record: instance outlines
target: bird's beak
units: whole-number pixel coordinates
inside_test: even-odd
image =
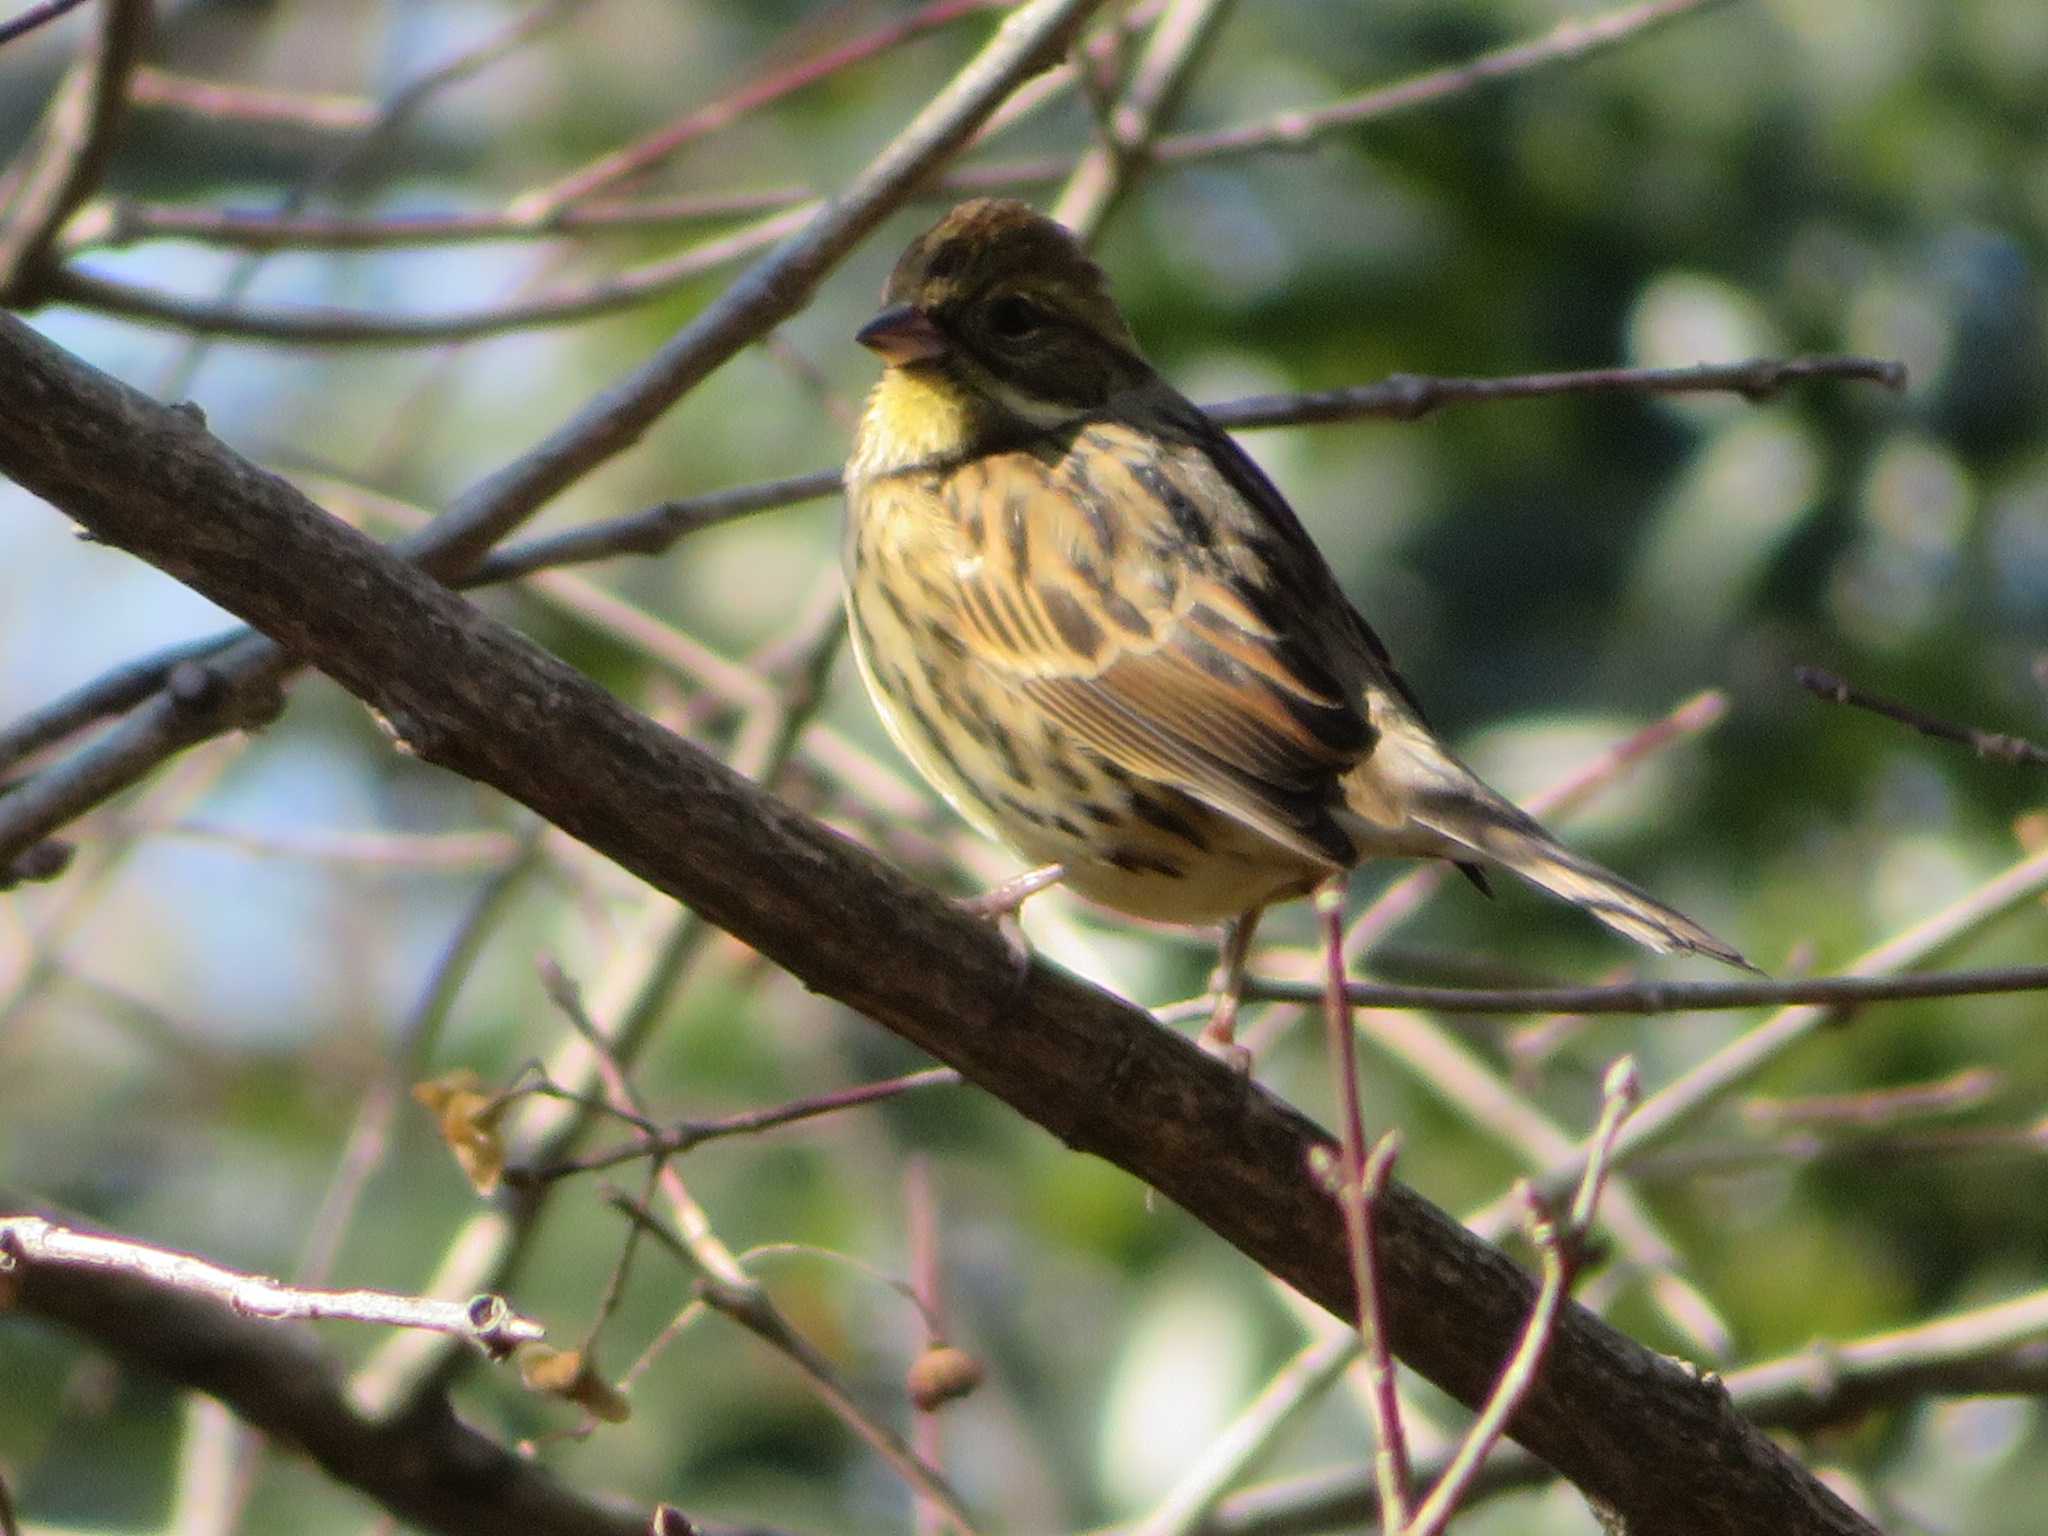
[[[856,340],[879,354],[891,365],[903,365],[933,359],[948,349],[946,339],[929,317],[910,304],[898,304],[882,310],[856,333]]]

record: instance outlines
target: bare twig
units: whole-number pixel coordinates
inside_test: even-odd
[[[542,227],[499,210],[374,215],[205,208],[104,198],[81,209],[66,226],[62,241],[67,253],[152,239],[180,239],[245,250],[372,250],[392,247],[556,238],[573,234],[650,231],[778,213],[815,199],[815,193],[799,188],[778,188],[752,192],[692,194],[580,204],[563,210]]]
[[[484,1294],[459,1303],[365,1289],[335,1291],[284,1285],[269,1277],[230,1270],[189,1255],[129,1240],[70,1229],[34,1215],[0,1216],[0,1274],[18,1266],[103,1269],[139,1276],[156,1286],[217,1299],[242,1316],[266,1320],[342,1320],[443,1333],[468,1340],[493,1358],[503,1358],[519,1345],[543,1338],[542,1326],[514,1312],[500,1296]]]
[[[698,1283],[698,1294],[705,1303],[775,1349],[794,1365],[825,1404],[912,1486],[917,1495],[941,1511],[959,1536],[975,1536],[976,1528],[963,1503],[943,1478],[894,1433],[862,1409],[831,1364],[807,1339],[795,1331],[750,1277],[738,1283],[707,1273]],[[680,1258],[695,1265],[693,1248],[645,1211],[615,1198],[612,1204],[637,1222],[645,1223],[652,1234]]]
[[[232,299],[220,301],[191,300],[71,266],[52,274],[44,288],[49,298],[197,336],[220,336],[303,345],[346,346],[420,345],[493,336],[601,316],[664,297],[709,272],[769,246],[802,228],[820,209],[814,201],[777,212],[738,231],[692,245],[668,257],[614,273],[601,280],[531,297],[438,315],[402,316],[318,308],[259,310]]]
[[[1186,88],[1231,9],[1233,0],[1173,0],[1153,30],[1124,98],[1112,106],[1098,139],[1079,159],[1051,210],[1052,217],[1067,225],[1086,243],[1090,243],[1129,186],[1133,173],[1141,167],[1154,140],[1176,110]]]
[[[1357,1332],[1326,1325],[1325,1330],[1284,1365],[1243,1412],[1205,1447],[1196,1462],[1169,1493],[1143,1520],[1129,1529],[1128,1536],[1188,1536],[1207,1528],[1208,1516],[1232,1486],[1304,1408],[1332,1386],[1358,1357],[1360,1342]]]
[[[544,823],[535,823],[512,846],[498,869],[482,882],[441,948],[412,1007],[380,1055],[381,1069],[366,1087],[329,1182],[304,1238],[298,1273],[301,1282],[318,1284],[332,1271],[362,1195],[385,1155],[391,1125],[408,1081],[419,1076],[422,1064],[430,1059],[441,1030],[496,923],[503,917],[510,898],[537,865]]]
[[[930,0],[917,10],[817,56],[749,83],[622,149],[609,153],[569,176],[513,200],[511,216],[536,225],[549,225],[561,212],[599,190],[652,169],[687,144],[721,130],[751,112],[815,84],[848,67],[878,55],[919,34],[941,28],[966,15],[992,9],[1000,0]]]
[[[1375,1227],[1376,1213],[1388,1189],[1399,1147],[1399,1133],[1392,1130],[1381,1137],[1354,1176],[1346,1172],[1336,1191],[1345,1212],[1354,1285],[1357,1295],[1357,1320],[1361,1359],[1366,1378],[1366,1398],[1374,1442],[1372,1463],[1388,1530],[1397,1532],[1408,1522],[1412,1474],[1393,1358],[1386,1334],[1386,1308]]]
[[[4,45],[51,21],[60,17],[80,4],[83,0],[39,0],[22,13],[0,24],[0,45]]]
[[[1644,1100],[1623,1130],[1615,1153],[1622,1164],[1669,1139],[1705,1107],[1723,1098],[1810,1034],[1841,1017],[1845,1008],[1871,998],[1851,996],[1847,1001],[1799,1004],[1781,1009]],[[1899,972],[1927,963],[1992,922],[2048,891],[2048,851],[2025,858],[1946,908],[1859,957],[1853,968],[1870,973]],[[1582,1151],[1548,1170],[1538,1182],[1539,1189],[1552,1192],[1575,1183],[1583,1171]],[[1468,1219],[1476,1232],[1499,1232],[1508,1224],[1508,1211],[1498,1205]],[[1873,977],[1834,980],[1887,982],[1942,981],[1940,977]],[[1982,977],[2024,979],[2010,972],[1984,972]]]
[[[222,666],[196,675],[202,685],[194,690],[214,713],[180,702],[172,709],[161,696],[151,700],[147,714],[101,752],[77,760],[37,789],[37,798],[0,806],[0,861],[18,853],[149,770],[160,759],[223,729],[261,723],[272,703],[260,690],[282,675],[248,671],[240,658],[221,658]],[[463,587],[509,580],[547,567],[633,554],[656,555],[690,533],[746,515],[838,493],[840,473],[832,469],[675,501],[496,549],[451,579]],[[23,719],[0,735],[0,769],[17,754],[41,748],[147,695],[149,678],[183,660],[204,661],[233,642],[236,631],[179,646],[125,665]],[[1341,418],[1323,412],[1328,395],[1257,397],[1210,406],[1208,414],[1227,426],[1257,428]],[[1346,952],[1355,957],[1438,885],[1442,871],[1426,865],[1398,882],[1353,923]],[[1724,704],[1718,695],[1703,695],[1677,709],[1668,723],[1650,728],[1639,742],[1622,745],[1620,761],[1588,765],[1596,782],[1677,735],[1696,731],[1718,718]],[[1362,416],[1394,412],[1406,393],[1383,384],[1340,392]],[[1533,378],[1559,382],[1624,374],[1628,370],[1607,370],[1591,375],[1568,374],[1424,383],[1486,385],[1519,397]],[[1871,377],[1895,365],[1865,358],[1827,359],[1841,378]],[[1284,1021],[1270,1016],[1245,1037],[1255,1054]],[[1703,389],[1727,388],[1724,370],[1682,370]],[[255,692],[250,710],[234,709],[244,695],[214,683],[245,678]],[[1562,807],[1534,799],[1531,812],[1547,814]],[[473,499],[493,483],[487,480],[470,491]]]
[[[1491,1395],[1407,1529],[1411,1536],[1439,1536],[1468,1495],[1472,1482],[1534,1384],[1553,1336],[1556,1320],[1579,1270],[1621,1125],[1640,1098],[1640,1085],[1632,1059],[1624,1056],[1614,1063],[1603,1081],[1601,1113],[1590,1141],[1584,1170],[1567,1214],[1562,1221],[1544,1210],[1539,1197],[1524,1187],[1531,1210],[1531,1234],[1541,1253],[1542,1280],[1522,1337]]]
[[[146,41],[151,8],[147,0],[104,0],[91,49],[66,75],[45,118],[41,143],[0,216],[0,299],[15,306],[36,301],[43,290],[46,261],[65,218],[88,197],[104,173],[127,102],[126,84]],[[50,17],[33,13],[21,20],[33,25]]]
[[[745,1135],[878,1102],[927,1088],[957,1086],[962,1080],[953,1069],[935,1068],[712,1119],[679,1122],[636,1142],[528,1168],[507,1168],[508,1183],[543,1183],[582,1173],[597,1171],[646,1156],[683,1154],[708,1141]]]
[[[911,1284],[924,1324],[923,1350],[927,1353],[942,1346],[946,1329],[943,1269],[939,1248],[937,1204],[928,1159],[914,1154],[905,1168],[904,1185],[907,1247],[909,1251]],[[912,1449],[925,1464],[944,1471],[943,1432],[935,1404],[929,1405],[913,1394]],[[944,1525],[944,1512],[920,1497],[914,1505],[913,1536],[931,1536]]]
[[[1805,1433],[1854,1422],[1866,1414],[1928,1398],[2003,1395],[2037,1397],[2048,1392],[2048,1290],[1900,1330],[1846,1341],[1820,1341],[1792,1354],[1736,1370],[1715,1383],[1743,1415],[1765,1429]],[[1375,1520],[1378,1496],[1370,1471],[1347,1467],[1231,1494],[1201,1528],[1202,1536],[1267,1536],[1341,1528]],[[1473,1494],[1537,1485],[1551,1479],[1549,1470],[1517,1448],[1503,1446],[1485,1465],[1475,1482]],[[1427,1480],[1442,1476],[1441,1468],[1419,1467]]]
[[[1236,428],[1346,420],[1367,417],[1413,421],[1449,405],[1578,394],[1728,392],[1752,401],[1769,400],[1791,383],[1823,378],[1869,382],[1895,391],[1903,388],[1907,378],[1902,363],[1857,355],[1814,355],[1675,368],[1615,368],[1494,378],[1444,378],[1394,374],[1378,384],[1317,393],[1251,397],[1210,412],[1223,427]]]
[[[2024,1297],[1891,1332],[1844,1342],[1818,1343],[1785,1358],[1736,1371],[1726,1378],[1727,1391],[1745,1413],[1759,1422],[1799,1430],[1847,1422],[1878,1407],[1927,1395],[2038,1394],[2048,1391],[2048,1291],[2038,1291]]]
[[[147,66],[137,70],[130,85],[130,102],[133,107],[168,109],[213,120],[282,125],[331,132],[361,133],[374,129],[379,113],[375,103],[359,96],[292,90],[276,90],[191,77]],[[75,229],[66,231],[65,246],[75,249],[79,238]]]
[[[1331,134],[1406,110],[1442,102],[1487,84],[1527,74],[1549,66],[1577,61],[1635,39],[1654,27],[1719,4],[1723,0],[1650,0],[1581,20],[1566,20],[1541,37],[1509,46],[1454,66],[1422,74],[1318,108],[1296,109],[1225,128],[1169,136],[1154,145],[1152,160],[1163,168],[1205,163],[1249,154],[1306,149]],[[1061,167],[1048,158],[973,168],[993,186],[1059,175]]]
[[[1585,987],[1483,989],[1348,982],[1349,999],[1358,1007],[1415,1008],[1454,1013],[1515,1014],[1563,1012],[1638,1015],[1795,1004],[1845,1008],[1869,1002],[1985,995],[2048,989],[2048,966],[2020,966],[1997,969],[1905,975],[1846,975],[1775,982],[1678,982],[1644,981]],[[1320,982],[1249,978],[1244,996],[1308,1004],[1320,998]]]
[[[1854,687],[1838,675],[1815,666],[1803,665],[1794,668],[1793,676],[1800,685],[1821,698],[1881,715],[1928,737],[1960,744],[1983,756],[2015,765],[2048,766],[2048,749],[2016,736],[1987,732],[1932,716],[1910,705]]]
[[[2033,1162],[2048,1152],[2048,1118],[2021,1124],[1984,1124],[1915,1131],[1836,1131],[1831,1134],[1809,1131],[1772,1135],[1762,1139],[1677,1142],[1639,1155],[1630,1161],[1631,1176],[1646,1182],[1694,1181],[1703,1175],[1760,1168],[1781,1171],[1823,1164],[1888,1170],[1910,1162],[1950,1162],[1960,1159],[2015,1158]]]
[[[1847,1094],[1813,1095],[1796,1098],[1749,1098],[1742,1106],[1743,1119],[1752,1126],[1765,1131],[1804,1127],[1868,1129],[1893,1126],[1905,1121],[1956,1114],[1984,1105],[2002,1091],[2006,1075],[1989,1067],[1970,1067],[1938,1081],[1914,1083]]]
[[[508,580],[549,566],[586,562],[626,554],[657,555],[691,533],[747,515],[838,494],[841,474],[834,468],[663,503],[633,513],[545,535],[490,551],[459,582],[477,585]],[[1414,391],[1388,382],[1333,393],[1251,397],[1207,406],[1205,412],[1223,426],[1246,430],[1401,414]],[[1430,394],[1444,385],[1458,403],[1574,391],[1586,380],[1600,380],[1599,389],[1626,387],[1612,382],[1641,370],[1598,370],[1586,373],[1517,376],[1480,380],[1436,379],[1410,381]],[[1811,368],[1812,375],[1864,380],[1885,374],[1897,365],[1867,358],[1826,358],[1659,372],[1685,375],[1687,382],[1667,377],[1664,388],[1714,391],[1740,387],[1730,381],[1754,369]],[[1667,721],[1648,727],[1641,739],[1618,745],[1619,761],[1590,763],[1585,772],[1598,782],[1678,736],[1694,733],[1715,722],[1726,708],[1723,695],[1708,692],[1681,704]],[[1329,412],[1327,404],[1334,393],[1349,402],[1348,415]],[[1547,814],[1563,807],[1531,800],[1531,811]],[[1556,792],[1571,799],[1583,792],[1567,784]],[[1359,949],[1355,928],[1351,952]]]
[[[268,829],[261,832],[199,820],[146,821],[140,828],[153,836],[213,845],[257,857],[389,872],[429,871],[456,874],[500,868],[519,854],[524,840],[516,833],[492,830],[433,832],[332,831],[314,828]]]
[[[224,649],[242,631],[232,631],[174,645],[126,663],[63,696],[20,717],[0,730],[0,775],[43,749],[58,743],[99,720],[135,706],[164,687],[173,671],[182,663],[202,660]]]

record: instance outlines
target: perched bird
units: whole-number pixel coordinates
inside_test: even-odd
[[[1500,864],[1656,951],[1696,951],[1740,966],[1742,957],[1693,921],[1560,844],[1461,764],[1427,727],[1416,699],[1279,492],[1241,449],[1145,362],[1098,269],[1067,230],[1015,200],[982,199],[960,204],[910,245],[889,277],[882,309],[857,335],[888,364],[863,413],[845,475],[849,513],[844,550],[851,634],[863,679],[898,747],[968,822],[1039,867],[976,903],[996,913],[1055,880],[1103,906],[1165,923],[1227,926],[1207,1044],[1228,1049],[1250,933],[1263,907],[1322,888],[1341,894],[1343,874],[1371,856],[1450,859],[1484,885],[1478,861]]]

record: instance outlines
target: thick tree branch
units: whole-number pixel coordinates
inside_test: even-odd
[[[1001,937],[622,705],[594,684],[214,440],[189,413],[166,408],[68,355],[13,318],[0,316],[0,467],[106,542],[145,558],[255,625],[370,703],[419,756],[499,788],[833,996],[941,1059],[1063,1139],[1143,1178],[1281,1278],[1335,1311],[1348,1307],[1351,1285],[1337,1210],[1307,1174],[1307,1156],[1328,1138],[1291,1109],[1118,1000],[1041,961],[1021,977]],[[1512,1426],[1513,1435],[1626,1520],[1633,1536],[1867,1533],[1871,1528],[1735,1412],[1724,1393],[1574,1307],[1560,1315],[1549,1364]],[[1393,1187],[1381,1204],[1379,1254],[1393,1342],[1403,1358],[1462,1402],[1482,1402],[1519,1334],[1535,1290],[1527,1274],[1416,1195]]]

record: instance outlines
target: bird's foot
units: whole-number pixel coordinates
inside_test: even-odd
[[[1034,894],[1058,882],[1065,874],[1064,865],[1054,864],[1031,870],[1004,882],[977,896],[958,899],[957,905],[968,914],[993,924],[1010,951],[1014,969],[1013,985],[1022,987],[1030,967],[1033,953],[1018,916],[1019,908]]]
[[[1254,1059],[1250,1050],[1234,1039],[1232,1022],[1213,1018],[1197,1035],[1197,1044],[1204,1051],[1220,1060],[1239,1076],[1248,1079],[1252,1074]]]

